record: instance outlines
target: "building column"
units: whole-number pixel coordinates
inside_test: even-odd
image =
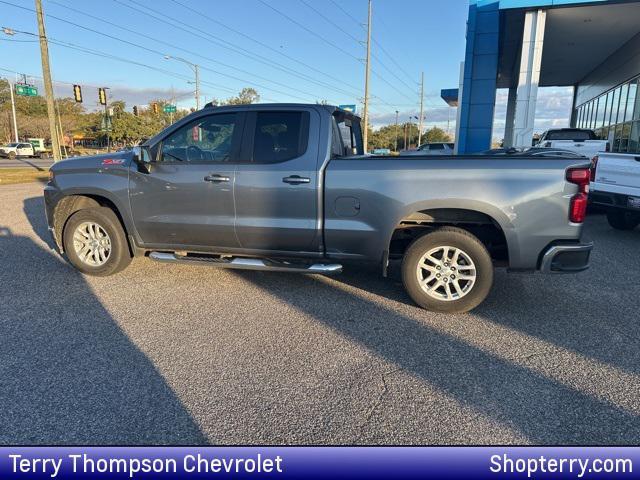
[[[538,87],[539,82],[546,18],[546,10],[538,10],[525,13],[525,19],[520,67],[515,108],[515,121],[513,133],[513,147],[530,147],[532,143]]]
[[[517,91],[516,87],[510,87],[508,91],[508,96],[506,114],[505,124],[504,141],[504,148],[508,148],[513,147],[514,143],[514,136],[513,138],[514,131],[515,111],[516,107]]]

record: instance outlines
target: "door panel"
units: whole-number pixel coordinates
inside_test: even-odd
[[[212,247],[237,247],[234,229],[233,188],[234,172],[224,165],[162,163],[158,162],[149,174],[133,170],[130,175],[130,192],[131,206],[137,230],[145,244],[196,245]],[[204,180],[213,173],[230,178],[228,182],[213,182]]]
[[[238,247],[234,225],[235,214],[233,193],[235,173],[234,162],[237,158],[245,115],[237,113],[221,113],[199,117],[170,132],[159,144],[157,161],[151,163],[149,171],[139,171],[137,165],[133,164],[130,176],[130,201],[136,228],[144,243],[154,245],[173,245],[233,248]]]
[[[308,252],[317,252],[319,248],[318,213],[318,195],[317,148],[319,140],[320,118],[314,110],[261,112],[249,114],[246,128],[249,147],[244,152],[244,162],[237,165],[235,183],[236,233],[242,248],[277,251]]]

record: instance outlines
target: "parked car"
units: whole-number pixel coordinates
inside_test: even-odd
[[[13,142],[1,147],[0,148],[0,156],[10,158],[8,159],[23,158],[32,158],[36,157],[41,158],[49,158],[49,153],[45,148],[40,148],[32,143],[24,142]]]
[[[592,177],[590,197],[591,203],[605,209],[608,221],[613,228],[623,230],[632,230],[640,224],[640,155],[609,153],[601,153],[592,160]]]
[[[434,143],[427,143],[420,145],[417,149],[413,150],[406,150],[401,152],[401,155],[437,155],[435,156],[444,155],[454,155],[454,143],[442,142],[436,142]]]
[[[586,157],[591,158],[601,152],[609,151],[610,147],[608,140],[600,140],[593,130],[572,128],[564,128],[562,129],[555,129],[544,132],[539,139],[538,143],[533,147],[542,148],[549,148],[573,151]]]
[[[547,158],[542,169],[539,158],[528,156],[507,157],[460,155],[453,160],[429,156],[364,156],[360,119],[347,111],[325,105],[261,104],[204,108],[184,118],[130,152],[121,152],[66,160],[53,165],[44,193],[48,224],[58,248],[77,269],[90,275],[109,275],[124,269],[134,256],[147,256],[156,261],[214,267],[330,274],[342,271],[342,264],[376,263],[385,276],[390,261],[400,260],[403,282],[411,298],[422,307],[443,312],[469,311],[483,301],[492,287],[494,265],[518,271],[575,272],[587,269],[592,244],[580,240],[586,208],[590,164],[576,156]]]

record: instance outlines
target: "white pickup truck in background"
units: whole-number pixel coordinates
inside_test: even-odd
[[[608,222],[613,228],[623,230],[631,230],[640,224],[640,154],[599,153],[592,161],[592,168],[590,190],[590,202],[606,210]]]
[[[549,148],[565,150],[569,150],[587,157],[592,158],[600,152],[607,152],[611,149],[608,140],[600,140],[592,130],[572,128],[564,128],[549,130],[543,133],[535,147],[542,148]]]
[[[44,145],[44,139],[38,138],[30,139],[26,142],[14,142],[0,147],[0,157],[5,157],[10,159],[21,158],[50,158],[50,152]]]

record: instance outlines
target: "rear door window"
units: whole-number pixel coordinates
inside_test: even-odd
[[[563,140],[582,141],[591,140],[595,138],[591,131],[570,130],[565,131],[550,131],[547,133],[546,140]]]
[[[280,112],[258,112],[257,114],[253,145],[253,163],[266,164],[284,162],[301,156],[307,151],[309,132],[309,113],[300,111],[296,112],[278,111]]]

